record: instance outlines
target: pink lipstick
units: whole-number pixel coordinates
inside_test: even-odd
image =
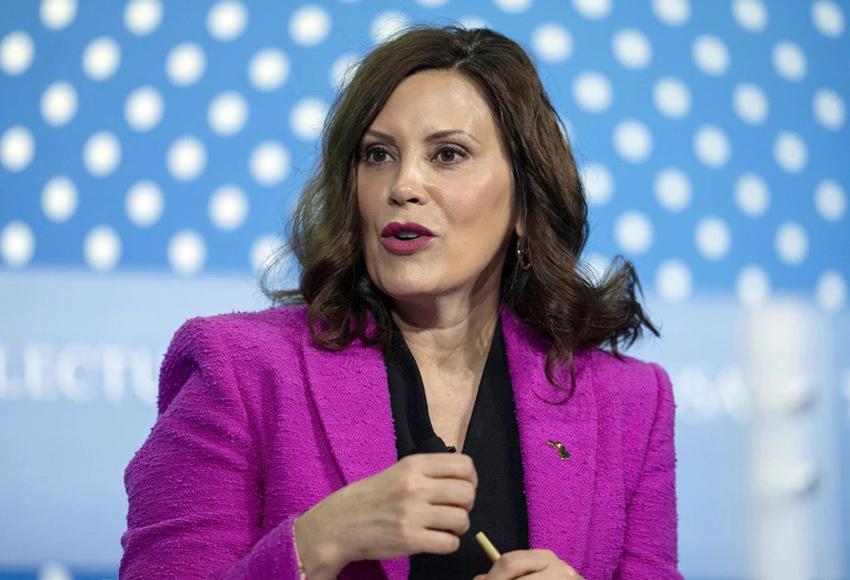
[[[411,222],[404,223],[392,222],[384,227],[381,233],[381,242],[385,249],[394,254],[399,255],[410,255],[423,248],[429,243],[434,236],[432,232],[427,228],[417,223]]]

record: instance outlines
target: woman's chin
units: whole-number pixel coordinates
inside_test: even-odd
[[[391,286],[383,292],[395,301],[411,301],[427,299],[435,296],[438,294],[427,287],[412,285],[400,285],[396,286]]]

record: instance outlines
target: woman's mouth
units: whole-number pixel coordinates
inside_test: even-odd
[[[416,236],[418,237],[406,239],[398,237],[382,237],[381,242],[384,248],[390,252],[397,255],[409,255],[414,253],[425,247],[433,238],[429,236]]]
[[[431,240],[434,236],[430,230],[424,226],[412,222],[404,223],[392,222],[383,228],[380,239],[383,247],[393,254],[400,255],[409,255],[425,247]]]

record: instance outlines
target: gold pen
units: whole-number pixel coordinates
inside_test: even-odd
[[[489,539],[484,533],[479,531],[475,536],[476,539],[484,551],[491,561],[494,562],[499,559],[501,555],[497,549],[493,545]]]

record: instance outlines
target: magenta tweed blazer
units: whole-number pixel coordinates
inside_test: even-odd
[[[120,571],[121,579],[230,578],[298,578],[292,531],[293,519],[336,490],[388,468],[398,460],[386,371],[378,346],[366,347],[358,340],[342,351],[330,352],[315,346],[309,337],[306,306],[290,306],[262,311],[190,319],[174,335],[161,367],[157,419],[148,437],[125,469],[125,482],[129,505]],[[587,579],[682,579],[677,569],[677,518],[675,485],[674,402],[670,380],[662,367],[626,356],[623,361],[600,349],[576,353],[577,391],[569,402],[547,382],[544,371],[547,341],[503,305],[500,314],[514,397],[524,473],[530,547],[550,549]],[[408,578],[409,557],[388,560],[352,562],[341,571],[342,579]],[[565,460],[549,441],[560,441],[571,455]]]

